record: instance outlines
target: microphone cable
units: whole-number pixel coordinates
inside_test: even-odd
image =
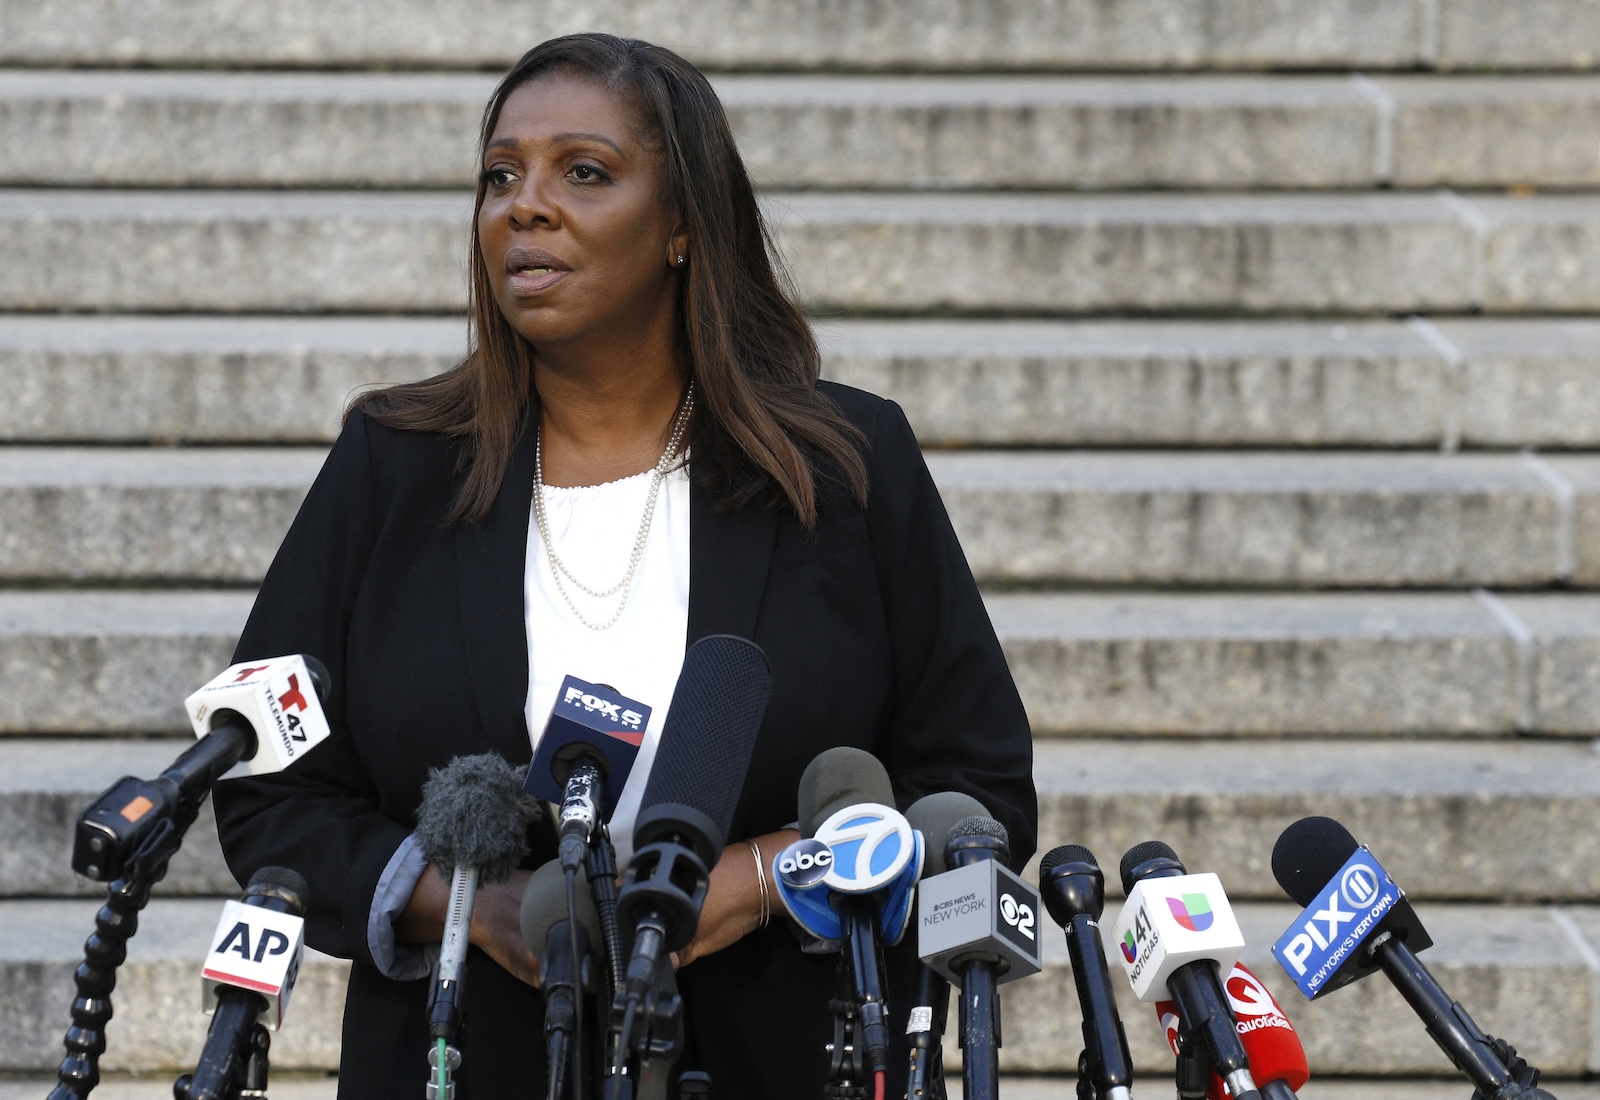
[[[598,916],[601,934],[607,957],[607,975],[608,983],[603,1003],[609,1005],[622,978],[623,960],[623,947],[620,928],[617,918],[617,868],[608,828],[601,825],[598,843],[588,849],[585,859],[587,876]]]
[[[573,1100],[585,1100],[587,1092],[584,1070],[586,1061],[584,1018],[582,965],[577,935],[573,934],[568,937],[574,980],[574,997],[576,1005],[573,1040],[568,1060],[572,1067],[573,1089]],[[569,930],[578,928],[576,893],[576,867],[564,867],[565,898]],[[552,1089],[558,1077],[556,1067],[551,1066]],[[560,1100],[559,1095],[553,1090],[549,1100]]]

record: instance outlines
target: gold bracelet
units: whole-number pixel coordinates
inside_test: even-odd
[[[747,841],[751,849],[757,870],[761,912],[759,925],[762,929],[767,926],[769,921],[771,912],[769,890],[761,850],[756,840],[752,839]]]

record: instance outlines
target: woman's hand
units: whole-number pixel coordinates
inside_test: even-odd
[[[481,949],[501,967],[531,986],[539,986],[538,961],[523,939],[520,924],[521,901],[532,872],[518,869],[506,882],[480,885],[476,893],[469,930],[469,943]],[[438,944],[442,938],[448,909],[450,883],[431,863],[424,870],[407,905],[395,922],[395,935],[402,942]]]
[[[695,938],[688,946],[675,954],[675,965],[680,968],[730,945],[760,927],[762,911],[760,880],[749,842],[741,841],[727,847],[712,871]],[[775,853],[801,837],[797,830],[787,829],[754,838],[760,850],[767,883],[768,911],[782,904],[776,898],[771,863]]]
[[[537,988],[540,982],[539,961],[529,948],[523,937],[520,920],[522,899],[532,872],[518,869],[507,882],[480,886],[472,913],[469,942],[482,950],[503,968],[527,984]]]

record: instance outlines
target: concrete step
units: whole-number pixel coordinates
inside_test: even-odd
[[[1582,585],[1600,583],[1600,540],[1588,537],[1600,510],[1600,459],[1538,456],[1135,452],[931,453],[928,460],[974,571],[984,581],[1091,584],[1225,584],[1252,587],[1542,585],[1570,577]]]
[[[989,595],[987,604],[1036,734],[1187,735],[1492,735],[1520,731],[1593,737],[1600,729],[1600,600],[1590,596],[1552,595],[1123,593],[1119,594],[1007,593]]]
[[[1486,742],[1346,739],[1275,742],[1085,739],[1038,741],[1033,774],[1040,797],[1039,855],[1062,843],[1082,844],[1094,852],[1111,880],[1125,851],[1151,838],[1170,844],[1191,869],[1217,871],[1234,899],[1284,900],[1270,869],[1270,852],[1284,828],[1309,814],[1335,817],[1374,851],[1413,898],[1426,901],[1531,902],[1595,902],[1600,896],[1593,870],[1600,843],[1592,826],[1600,793],[1600,752],[1590,743],[1518,740]],[[1121,896],[1120,884],[1108,882],[1108,893]]]
[[[181,700],[226,667],[253,600],[253,593],[214,591],[101,591],[0,591],[0,667],[7,671],[7,690],[0,693],[0,732],[62,734],[189,732]]]
[[[925,444],[1029,446],[1600,447],[1600,321],[1465,318],[1456,320],[1327,324],[1274,321],[1236,322],[818,321],[825,376],[892,397],[903,405]],[[457,318],[64,317],[0,315],[0,376],[11,399],[0,408],[0,442],[329,442],[350,394],[361,386],[424,377],[452,366],[465,348],[465,324]]]
[[[280,1072],[274,1067],[270,1074],[270,1093],[273,1100],[336,1100],[338,1080],[332,1071],[304,1072]],[[99,1100],[171,1100],[173,1087],[172,1075],[146,1075],[114,1074],[105,1076],[92,1093]],[[0,1077],[0,1100],[34,1100],[49,1093],[58,1081],[54,1076]],[[1034,1086],[1032,1081],[1021,1081],[1016,1087],[1021,1095]]]
[[[726,75],[715,80],[753,178],[768,188],[1361,188],[1383,184],[1477,188],[1520,184],[1567,187],[1600,183],[1600,78],[1593,77],[1137,76],[1126,77],[824,76]],[[482,74],[262,73],[16,70],[0,74],[0,184],[190,187],[470,187],[475,179],[474,146],[477,124],[494,79]]]
[[[74,448],[20,447],[0,449],[0,543],[7,551],[0,578],[82,582],[103,579],[251,582],[263,576],[324,458],[325,450],[228,448]]]
[[[104,897],[105,885],[76,875],[71,868],[73,830],[80,814],[104,791],[125,775],[154,779],[193,741],[187,738],[126,739],[30,738],[10,740],[3,748],[7,766],[0,776],[0,825],[15,832],[0,854],[0,897]],[[211,803],[208,798],[158,889],[162,895],[226,895],[238,888],[221,855]]]
[[[139,917],[138,931],[128,945],[128,960],[119,969],[102,1065],[106,1070],[179,1073],[194,1069],[210,1022],[200,1011],[200,970],[222,912],[223,898],[181,899],[163,897],[158,893]],[[9,1072],[53,1072],[63,1056],[62,1039],[71,1021],[70,1008],[74,995],[73,971],[83,959],[83,943],[93,931],[98,900],[15,900],[0,901],[0,989],[0,1067]],[[322,1070],[336,1067],[348,963],[309,950],[297,981],[285,1026],[272,1036],[271,1061],[275,1070]]]
[[[1423,594],[990,593],[987,604],[1037,735],[1409,735],[1490,736],[1515,732],[1594,738],[1600,734],[1600,595]],[[180,700],[223,668],[252,602],[248,592],[0,591],[0,666],[8,672],[8,690],[0,695],[0,734],[114,734],[187,731]]]
[[[667,45],[704,66],[743,68],[1048,68],[1412,66],[1443,41],[1431,23],[1425,28],[1415,0],[1323,0],[1315,4],[1286,4],[1269,0],[1150,0],[1105,6],[1062,0],[1006,0],[977,8],[951,0],[927,4],[889,3],[843,7],[815,0],[781,9],[726,0],[645,4],[621,0],[576,5],[543,5],[527,12],[508,35],[503,11],[489,0],[466,0],[445,21],[423,0],[398,0],[380,21],[364,18],[358,5],[285,0],[269,14],[237,0],[198,6],[159,4],[137,17],[106,0],[60,0],[47,5],[9,5],[0,24],[0,62],[9,65],[69,64],[416,65],[504,66],[545,37],[600,27]],[[1562,33],[1550,33],[1541,45],[1558,65],[1579,48]],[[1532,7],[1566,10],[1579,4],[1541,0]],[[1441,22],[1452,25],[1458,5],[1447,5]]]
[[[1600,941],[1600,921],[1592,908],[1428,905],[1417,908],[1436,944],[1420,957],[1440,982],[1487,1033],[1509,1039],[1530,1062],[1558,1078],[1584,1075],[1596,1061],[1593,1006],[1596,948]],[[1233,907],[1247,941],[1244,962],[1264,981],[1290,1017],[1307,1052],[1313,1076],[1448,1075],[1453,1070],[1414,1013],[1381,975],[1308,1004],[1270,956],[1270,945],[1300,914],[1292,904],[1246,904]],[[1042,924],[1046,968],[1042,976],[1002,986],[1004,1038],[1001,1065],[1013,1072],[1060,1072],[1073,1066],[1082,1042],[1079,1007],[1070,974],[1064,935],[1047,919]],[[1135,1065],[1137,1092],[1159,1092],[1162,1077],[1171,1082],[1171,1055],[1151,1006],[1137,1004],[1113,963],[1119,1007]],[[1116,959],[1116,945],[1107,942],[1108,957]],[[1227,889],[1229,870],[1217,868]],[[1106,913],[1114,915],[1120,906],[1109,902]]]
[[[49,4],[8,5],[0,17],[0,64],[293,66],[504,66],[545,37],[600,27],[667,45],[707,68],[1075,69],[1270,68],[1593,68],[1599,58],[1600,18],[1584,0],[1524,0],[1509,10],[1495,0],[1325,0],[1294,4],[1278,0],[1137,0],[1109,5],[1063,0],[1006,0],[977,7],[952,0],[841,6],[816,0],[779,9],[727,0],[642,4],[629,0],[540,6],[523,14],[514,34],[506,34],[503,11],[490,0],[465,0],[443,21],[425,0],[395,0],[382,21],[365,18],[358,4],[284,0],[268,12],[238,0],[201,5],[161,4],[135,14],[110,0],[54,0]]]
[[[1460,1079],[1354,1078],[1319,1078],[1297,1094],[1305,1100],[1460,1100],[1462,1089]],[[1077,1077],[1073,1076],[1003,1075],[999,1090],[1009,1100],[1066,1100],[1075,1094]],[[271,1093],[276,1100],[335,1100],[338,1078],[325,1074],[272,1072]],[[104,1078],[93,1094],[102,1100],[171,1100],[171,1082],[164,1078],[117,1075]],[[0,1078],[0,1100],[36,1100],[54,1087],[55,1077]],[[1600,1085],[1571,1080],[1555,1080],[1547,1076],[1540,1083],[1566,1100],[1600,1100]],[[962,1082],[956,1073],[946,1083],[951,1100],[962,1098]],[[1160,1081],[1157,1070],[1150,1079]]]
[[[1431,900],[1600,902],[1592,871],[1600,848],[1592,823],[1600,810],[1600,755],[1589,744],[1527,741],[1459,742],[1328,740],[1276,743],[1211,741],[1198,743],[1081,738],[1037,743],[1034,774],[1041,805],[1041,851],[1065,842],[1084,844],[1113,872],[1125,850],[1151,837],[1169,842],[1192,867],[1222,871],[1235,899],[1282,900],[1268,863],[1271,850],[1283,828],[1309,813],[1334,816],[1372,847],[1414,898]],[[169,765],[189,740],[21,738],[5,745],[6,773],[0,777],[0,823],[10,840],[0,855],[0,897],[103,895],[103,885],[79,878],[70,870],[72,826],[96,796],[125,774],[152,778]],[[208,804],[160,888],[164,895],[224,895],[236,887],[219,852]]]
[[[996,582],[1099,584],[1225,584],[1252,587],[1544,586],[1560,581],[1600,586],[1600,457],[1588,456],[1074,451],[932,453],[928,460],[977,577]],[[18,446],[0,449],[0,580],[60,582],[151,580],[249,583],[261,578],[325,455],[321,448],[95,448]]]
[[[1462,1100],[1464,1078],[1456,1074],[1427,1079],[1403,1077],[1316,1077],[1296,1094],[1302,1100]],[[1069,1100],[1076,1095],[1076,1073],[1069,1075],[1009,1075],[1002,1078],[1000,1088],[1006,1100]],[[1539,1085],[1565,1100],[1600,1100],[1600,1085],[1573,1079],[1557,1079],[1545,1074]],[[1146,1078],[1136,1082],[1135,1089],[1165,1090],[1171,1083],[1171,1069],[1164,1076],[1158,1067]],[[166,1100],[165,1094],[130,1092],[128,1100]],[[961,1081],[950,1080],[949,1096],[954,1100],[960,1097]],[[1446,1064],[1438,1073],[1453,1074],[1454,1070]],[[0,1100],[12,1099],[0,1086]],[[287,1093],[290,1100],[299,1100],[298,1093]],[[24,1100],[23,1094],[19,1092],[16,1100]],[[332,1100],[332,1088],[325,1095]]]
[[[893,312],[938,310],[1066,313],[1111,310],[1337,311],[1358,313],[1482,309],[1493,312],[1582,311],[1600,308],[1600,266],[1588,262],[1600,239],[1600,197],[1492,198],[1391,194],[1027,196],[781,192],[765,199],[774,230],[808,304],[819,308]],[[0,249],[18,260],[0,271],[0,310],[439,312],[461,308],[469,199],[451,193],[158,192],[0,189]],[[61,256],[94,256],[92,264],[62,264]]]
[[[1584,959],[1594,959],[1600,916],[1588,908],[1434,905],[1420,912],[1436,942],[1423,961],[1488,1032],[1510,1038],[1530,1060],[1557,1077],[1582,1075],[1592,1059],[1591,1000],[1595,979]],[[198,968],[221,910],[219,899],[158,899],[147,910],[118,984],[105,1064],[108,1069],[177,1072],[195,1059],[206,1028],[198,1010]],[[1243,903],[1234,908],[1249,943],[1245,958],[1293,1018],[1316,1075],[1448,1074],[1448,1065],[1398,994],[1378,976],[1312,1004],[1302,1001],[1270,958],[1269,945],[1299,913],[1292,905]],[[73,989],[70,977],[93,921],[93,901],[0,902],[0,964],[9,996],[0,1002],[0,1044],[6,1071],[39,1073],[55,1068]],[[1003,986],[1003,1067],[1011,1071],[1062,1073],[1072,1068],[1082,1044],[1079,1012],[1063,937],[1047,920],[1040,926],[1047,964],[1043,974]],[[331,1068],[336,1062],[345,964],[314,955],[302,971],[288,1023],[273,1045],[274,1064],[284,1069]],[[1152,1009],[1135,1003],[1123,982],[1114,973],[1136,1073],[1152,1081],[1170,1073],[1170,1057]]]

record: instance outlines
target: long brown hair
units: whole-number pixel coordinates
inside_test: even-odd
[[[678,279],[680,336],[699,392],[689,434],[694,472],[730,508],[763,496],[787,505],[807,527],[816,525],[818,476],[834,475],[863,507],[868,486],[861,434],[816,387],[821,359],[809,325],[792,299],[722,106],[703,74],[672,51],[641,41],[590,32],[553,39],[526,53],[503,78],[486,106],[479,142],[480,159],[509,94],[528,81],[556,70],[590,78],[632,100],[645,132],[661,154],[661,195],[688,232],[693,261]],[[494,300],[479,244],[476,216],[486,193],[481,181],[476,194],[469,269],[472,348],[459,364],[438,376],[361,395],[351,403],[377,421],[399,429],[445,433],[460,440],[459,464],[464,476],[448,519],[476,521],[487,515],[499,491],[513,450],[535,413],[537,397],[532,384],[535,349],[508,324]]]

